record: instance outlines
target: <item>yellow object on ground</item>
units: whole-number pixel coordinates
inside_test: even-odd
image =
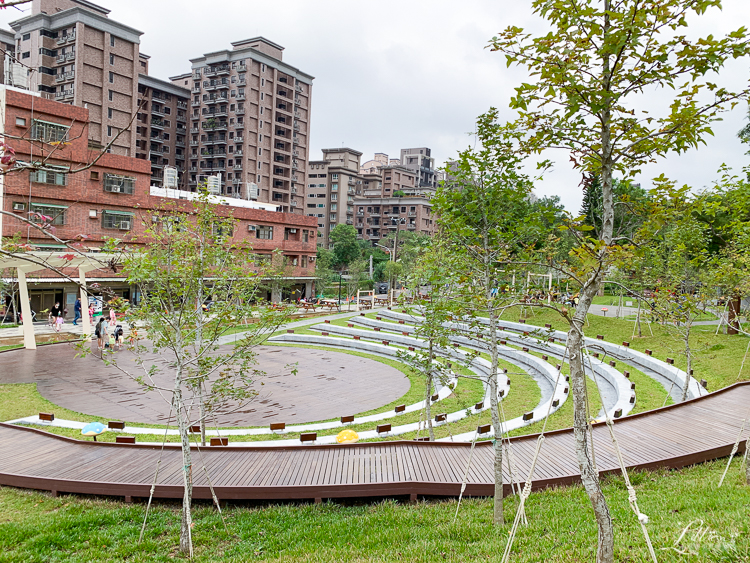
[[[338,434],[336,439],[338,443],[342,444],[349,443],[354,443],[358,441],[359,437],[357,433],[352,430],[348,429],[342,431]]]

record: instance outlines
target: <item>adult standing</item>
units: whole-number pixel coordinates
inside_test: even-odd
[[[107,324],[105,319],[102,315],[99,319],[95,328],[95,335],[97,338],[98,348],[100,351],[104,349],[106,343],[108,343],[108,337]]]
[[[74,320],[72,324],[77,327],[77,321],[82,318],[82,307],[80,297],[78,297],[75,302],[74,307]]]

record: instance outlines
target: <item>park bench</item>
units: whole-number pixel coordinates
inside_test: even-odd
[[[135,444],[136,440],[135,436],[117,436],[116,439],[116,443],[127,444]]]
[[[306,311],[310,311],[315,312],[316,310],[317,305],[313,303],[299,303],[298,306]]]
[[[56,416],[52,413],[41,413],[40,411],[39,415],[39,419],[42,421],[50,422],[54,421],[55,417]]]
[[[306,433],[301,433],[300,436],[300,441],[301,443],[310,442],[314,443],[317,439],[317,433],[315,432],[310,432]]]
[[[126,424],[122,421],[108,421],[108,427],[109,429],[118,430],[124,430]]]
[[[226,437],[211,437],[210,442],[210,446],[227,446],[228,444],[228,438]]]

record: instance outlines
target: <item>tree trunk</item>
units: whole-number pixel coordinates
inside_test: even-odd
[[[692,354],[689,341],[691,325],[686,323],[684,335],[684,339],[686,362],[686,376],[685,383],[682,390],[681,402],[684,402],[688,397],[689,386],[691,379]],[[690,324],[690,321],[686,322]]]
[[[641,308],[641,301],[642,300],[638,299],[638,307],[636,323],[637,323],[638,335],[639,338],[642,337],[641,322],[640,318]]]
[[[727,335],[735,335],[739,333],[740,327],[739,319],[741,303],[741,297],[737,295],[731,295],[729,299],[728,314]]]
[[[173,393],[173,409],[177,414],[177,421],[181,439],[181,443],[183,463],[183,479],[184,487],[183,504],[181,514],[180,541],[180,552],[192,558],[193,550],[191,530],[192,526],[191,504],[192,496],[192,466],[188,426],[189,422],[185,417],[182,394],[181,368],[178,364],[175,386]]]
[[[491,415],[495,438],[494,445],[494,478],[493,525],[499,526],[504,524],[503,497],[502,447],[503,430],[499,413],[498,388],[498,353],[497,314],[492,301],[492,281],[488,267],[485,271],[485,282],[486,298],[488,303],[489,321],[489,349],[491,360],[489,383],[490,383],[490,399]]]
[[[583,309],[580,304],[586,302],[590,302],[596,291],[590,289],[586,292],[593,295],[587,295],[582,291],[578,310],[573,321],[576,326],[572,327],[568,334],[570,377],[574,408],[574,435],[576,454],[582,482],[594,510],[598,526],[597,563],[610,563],[614,561],[614,534],[611,517],[606,500],[600,486],[598,473],[594,470],[592,454],[587,437],[587,430],[588,424],[586,402],[585,377],[582,353],[583,341],[581,335],[585,312],[588,308],[588,303]]]
[[[426,381],[425,397],[426,405],[426,414],[428,430],[430,441],[435,441],[434,429],[432,424],[431,409],[431,400],[433,381],[433,340],[431,337],[429,340],[428,354],[429,352],[428,361],[428,370]]]

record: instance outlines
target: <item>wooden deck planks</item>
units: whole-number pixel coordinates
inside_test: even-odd
[[[330,446],[206,448],[193,449],[193,478],[196,496],[207,497],[208,480],[203,469],[204,461],[213,486],[228,498],[328,498],[332,496],[384,496],[400,494],[456,495],[464,475],[470,453],[470,444],[393,441]],[[152,483],[158,458],[162,458],[157,487],[157,495],[179,497],[183,480],[182,457],[178,447],[134,446],[84,442],[56,436],[37,430],[0,424],[0,484],[96,494],[144,494]],[[750,384],[744,383],[685,403],[621,419],[615,423],[615,431],[625,464],[630,467],[675,466],[707,460],[730,449],[750,405]],[[534,475],[534,482],[546,485],[573,481],[579,475],[571,429],[546,434]],[[491,494],[493,483],[493,448],[488,442],[476,444],[467,482],[482,494]],[[619,463],[606,425],[594,426],[594,448],[599,471],[619,471]],[[518,479],[526,480],[536,447],[537,436],[513,437],[510,442]],[[507,491],[510,477],[505,459],[503,469]]]

